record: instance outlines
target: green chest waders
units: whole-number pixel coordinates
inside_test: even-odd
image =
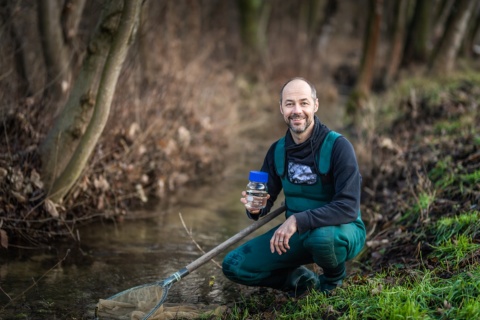
[[[359,218],[355,222],[337,226],[320,227],[301,234],[295,233],[289,240],[290,250],[281,255],[270,251],[270,240],[278,226],[265,233],[251,240],[229,253],[223,261],[223,270],[225,276],[235,282],[251,286],[264,286],[291,292],[296,295],[310,288],[325,291],[336,286],[345,276],[345,261],[354,258],[364,245],[365,237],[365,228],[359,214]],[[287,210],[286,217],[305,210],[321,207],[331,202],[334,195],[334,188],[333,181],[329,181],[331,152],[336,139],[341,135],[332,130],[325,139],[316,160],[321,175],[313,185],[294,184],[289,181],[285,170],[286,164],[285,143],[283,138],[278,141],[275,151],[275,166],[277,173],[282,180]],[[301,265],[315,263],[323,269],[324,275],[319,276]]]
[[[342,135],[330,130],[323,142],[319,152],[316,156],[316,161],[320,175],[314,184],[295,184],[290,182],[287,176],[286,169],[285,137],[281,138],[277,143],[275,151],[275,167],[277,174],[282,180],[282,185],[286,200],[287,211],[286,218],[295,213],[300,212],[314,208],[322,207],[333,200],[334,192],[333,181],[328,182],[331,176],[330,171],[330,162],[332,149],[336,139]]]

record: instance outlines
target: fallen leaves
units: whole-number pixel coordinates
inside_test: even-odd
[[[56,208],[56,206],[54,202],[53,202],[49,199],[45,199],[44,203],[44,207],[47,212],[54,218],[58,218],[59,216],[59,214]]]

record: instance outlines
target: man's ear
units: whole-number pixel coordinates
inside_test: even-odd
[[[319,98],[315,99],[315,105],[314,112],[317,112],[319,105],[318,99]]]
[[[281,114],[283,114],[282,104],[280,103],[279,102],[279,106]]]

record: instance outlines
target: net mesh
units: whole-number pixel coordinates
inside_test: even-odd
[[[141,287],[132,289],[107,300],[100,299],[97,305],[97,314],[100,319],[141,319],[160,302],[161,298],[162,299],[164,288],[158,285],[148,285]],[[156,314],[160,312],[160,308],[156,313]],[[149,319],[157,319],[152,317]]]
[[[157,284],[153,284],[131,289],[112,298],[108,299],[100,299],[97,305],[97,315],[99,320],[112,319],[118,319],[141,320],[159,303],[166,293],[164,288]],[[226,307],[210,305],[207,306],[199,304],[191,305],[177,305],[164,303],[160,307],[154,314],[149,317],[149,320],[191,319],[196,319],[201,315],[209,314],[219,316],[224,313]]]

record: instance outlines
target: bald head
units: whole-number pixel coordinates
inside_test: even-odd
[[[294,78],[286,83],[282,88],[280,102],[280,111],[289,129],[296,144],[301,143],[310,137],[312,133],[315,116],[315,113],[318,109],[318,100],[316,97],[316,92],[313,86],[309,82],[302,78]]]
[[[310,89],[311,93],[311,97],[314,101],[317,99],[316,94],[316,90],[313,85],[308,81],[305,79],[301,77],[296,77],[287,81],[282,87],[280,93],[280,101],[279,99],[280,105],[281,105],[283,101],[283,94],[286,87],[290,87],[294,86],[296,87],[304,85],[308,85]]]

